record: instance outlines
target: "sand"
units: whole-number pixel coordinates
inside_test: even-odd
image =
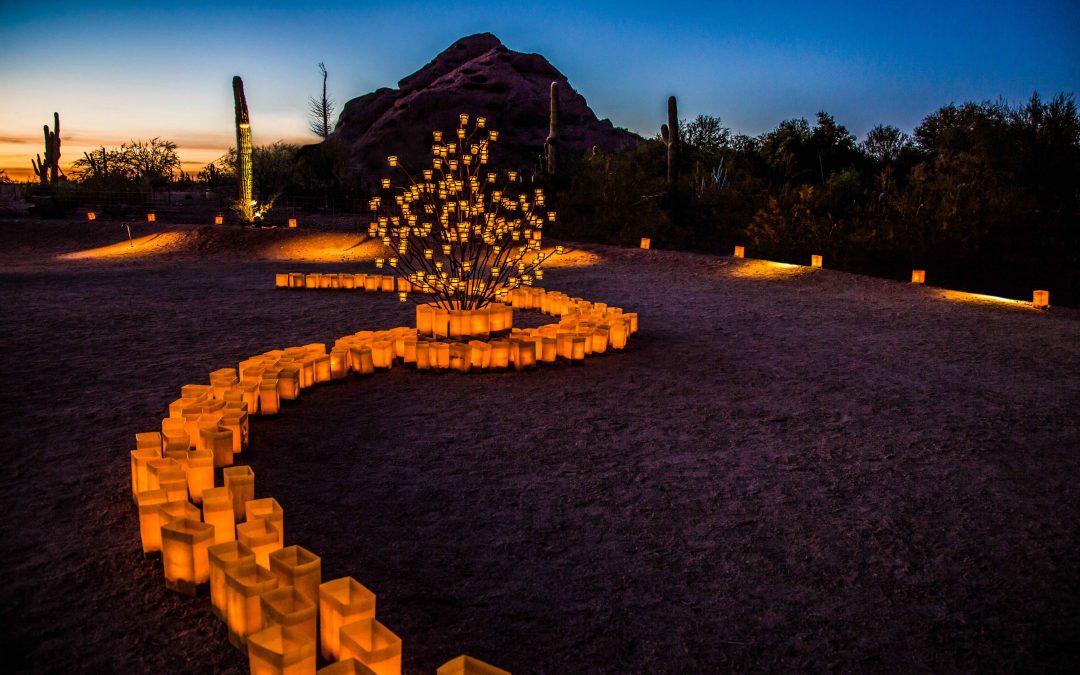
[[[403,638],[406,673],[424,673],[464,652],[518,673],[672,673],[742,671],[1068,671],[1080,664],[1080,311],[949,296],[936,289],[834,272],[668,252],[585,247],[577,263],[549,271],[544,286],[641,313],[641,330],[625,353],[530,372],[460,376],[407,370],[320,387],[252,429],[256,495],[277,497],[285,511],[285,536],[322,556],[324,580],[350,574],[377,593],[379,619]],[[117,224],[0,221],[0,429],[5,470],[0,478],[0,607],[6,662],[25,672],[245,672],[246,659],[230,646],[205,597],[194,600],[165,590],[160,563],[140,554],[127,458],[136,432],[154,430],[181,386],[266,349],[333,339],[361,329],[406,325],[412,309],[386,294],[274,290],[273,272],[367,270],[371,253],[355,232],[142,228],[135,236],[179,232],[145,254],[57,259],[127,239]]]

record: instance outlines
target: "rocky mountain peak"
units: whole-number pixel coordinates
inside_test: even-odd
[[[495,166],[516,167],[528,173],[538,167],[548,129],[549,84],[557,82],[560,90],[559,142],[566,153],[584,153],[596,146],[608,152],[641,139],[634,134],[614,127],[609,120],[599,120],[579,93],[572,88],[564,75],[541,55],[510,51],[494,34],[482,33],[459,39],[416,72],[400,80],[398,89],[383,88],[346,102],[332,137],[348,146],[355,165],[374,176],[383,169],[386,155],[395,154],[407,165],[419,166],[429,161],[431,130],[456,128],[459,113],[488,117],[490,127],[500,131],[500,138],[491,154]]]

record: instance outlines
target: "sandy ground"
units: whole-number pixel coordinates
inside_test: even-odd
[[[640,312],[642,330],[626,353],[521,374],[441,375],[405,370],[313,389],[273,419],[252,426],[256,496],[275,496],[284,507],[286,543],[298,543],[322,555],[324,579],[351,574],[377,593],[379,619],[404,638],[406,673],[426,673],[463,651],[518,673],[675,673],[739,671],[1069,671],[1080,662],[1080,312],[941,297],[940,290],[838,273],[703,256],[595,247],[576,265],[549,272],[545,286]],[[338,233],[319,246],[295,244],[312,233],[198,231],[145,255],[59,260],[54,257],[126,239],[116,224],[0,223],[0,432],[5,470],[0,475],[0,633],[8,663],[26,672],[244,672],[247,666],[202,598],[195,600],[165,590],[159,561],[142,559],[126,459],[136,432],[154,429],[181,386],[257,352],[409,323],[412,309],[383,294],[274,291],[272,272],[295,270],[364,270],[367,263],[339,263],[352,235]]]

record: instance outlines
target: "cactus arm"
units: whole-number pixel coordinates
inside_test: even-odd
[[[90,167],[91,175],[95,177],[99,176],[99,168],[92,154],[84,151],[84,157],[86,161],[88,166]]]

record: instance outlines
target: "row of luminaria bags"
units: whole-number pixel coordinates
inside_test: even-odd
[[[357,273],[307,273],[293,272],[275,274],[275,288],[306,289],[336,289],[392,292],[399,290],[407,292],[415,289],[408,280],[388,275]]]
[[[166,587],[193,596],[207,585],[214,614],[227,624],[230,643],[247,653],[252,673],[315,674],[318,649],[328,665],[316,671],[321,675],[353,673],[400,675],[403,641],[376,619],[376,595],[350,576],[323,582],[320,557],[297,544],[285,546],[284,509],[272,496],[257,498],[252,468],[234,462],[249,449],[249,416],[278,414],[283,401],[296,401],[304,389],[354,374],[367,375],[400,364],[426,370],[524,369],[558,361],[581,362],[585,357],[623,349],[637,326],[637,314],[538,288],[518,288],[503,294],[509,304],[493,304],[479,310],[445,310],[425,304],[417,306],[417,327],[361,332],[338,339],[328,354],[323,343],[270,351],[210,374],[209,383],[183,385],[180,398],[172,402],[158,432],[136,434],[136,449],[130,452],[132,492],[137,508],[143,554],[162,558]],[[507,672],[463,655],[439,667],[438,675],[495,675]],[[532,329],[513,329],[513,308],[532,309],[560,317],[558,322]]]

